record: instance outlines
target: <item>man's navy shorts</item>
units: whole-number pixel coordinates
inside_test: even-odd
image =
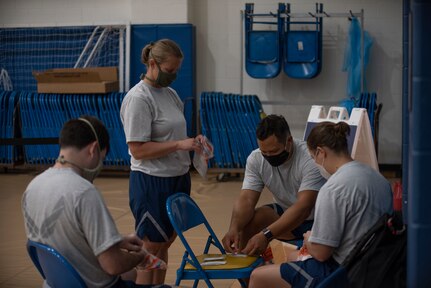
[[[291,231],[292,233],[295,237],[295,239],[303,239],[303,234],[310,230],[311,230],[312,226],[314,222],[313,220],[305,220],[303,223],[293,230]],[[284,211],[282,207],[278,204],[277,203],[274,203],[265,205],[271,208],[280,216],[284,213]]]

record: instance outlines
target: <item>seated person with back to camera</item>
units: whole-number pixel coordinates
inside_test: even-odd
[[[165,263],[142,248],[142,241],[134,234],[124,236],[120,235],[99,191],[92,183],[95,178],[102,168],[104,159],[109,149],[109,138],[108,131],[100,120],[92,116],[84,116],[78,119],[73,119],[66,122],[61,130],[59,139],[60,153],[55,165],[34,178],[28,186],[22,198],[22,207],[27,237],[31,240],[51,246],[67,259],[83,279],[88,287],[145,287],[137,285],[133,282],[136,272],[133,268],[140,269],[166,269]],[[133,281],[124,280],[119,276],[123,274]]]

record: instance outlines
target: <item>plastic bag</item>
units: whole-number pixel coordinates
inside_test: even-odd
[[[214,148],[212,144],[209,139],[205,136],[204,135],[201,139],[196,142],[201,146],[202,150],[202,153],[195,153],[193,159],[193,164],[195,168],[202,177],[205,178],[208,170],[208,160],[214,157],[213,150],[214,152]]]

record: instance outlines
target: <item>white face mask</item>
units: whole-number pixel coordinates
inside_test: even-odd
[[[94,128],[91,123],[87,120],[83,118],[77,118],[80,120],[86,123],[90,127],[94,134],[97,142],[97,146],[99,158],[99,162],[97,166],[94,168],[87,168],[81,167],[78,165],[68,160],[64,159],[64,156],[58,156],[60,157],[56,160],[62,164],[67,163],[68,163],[80,169],[81,171],[81,176],[90,182],[93,183],[94,179],[96,178],[103,168],[103,160],[101,154],[100,146],[97,134]]]
[[[322,164],[318,164],[315,160],[315,163],[319,170],[321,175],[322,175],[323,178],[328,179],[330,178],[331,174],[325,169],[323,165],[324,165],[325,158],[323,158],[323,160]],[[316,150],[315,159],[317,159],[318,150]]]
[[[94,180],[99,174],[103,168],[103,161],[104,160],[100,159],[97,167],[93,168],[94,169],[85,168],[81,168],[81,176],[86,179],[90,182],[93,183]],[[100,157],[100,148],[99,150],[99,159]]]
[[[57,161],[62,164],[68,163],[76,167],[81,170],[81,176],[85,179],[92,183],[93,183],[94,179],[98,176],[103,167],[103,161],[104,160],[100,159],[97,167],[91,169],[89,168],[84,168],[78,165],[71,161],[64,159],[64,155],[62,155],[57,158]],[[99,154],[100,156],[100,152],[99,150]]]

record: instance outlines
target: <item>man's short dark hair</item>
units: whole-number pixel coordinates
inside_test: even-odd
[[[64,124],[61,130],[59,140],[60,148],[74,147],[80,150],[87,146],[89,144],[97,140],[91,127],[84,121],[77,119],[71,119]],[[100,149],[103,150],[106,148],[107,152],[109,151],[109,135],[107,130],[103,123],[97,118],[93,116],[85,115],[80,117],[90,122],[94,129],[97,135],[99,141]]]
[[[258,125],[256,132],[257,139],[261,141],[265,140],[272,135],[274,135],[280,143],[284,143],[291,134],[290,129],[287,122],[284,117],[280,115],[276,115],[272,114],[265,117],[261,121]]]

